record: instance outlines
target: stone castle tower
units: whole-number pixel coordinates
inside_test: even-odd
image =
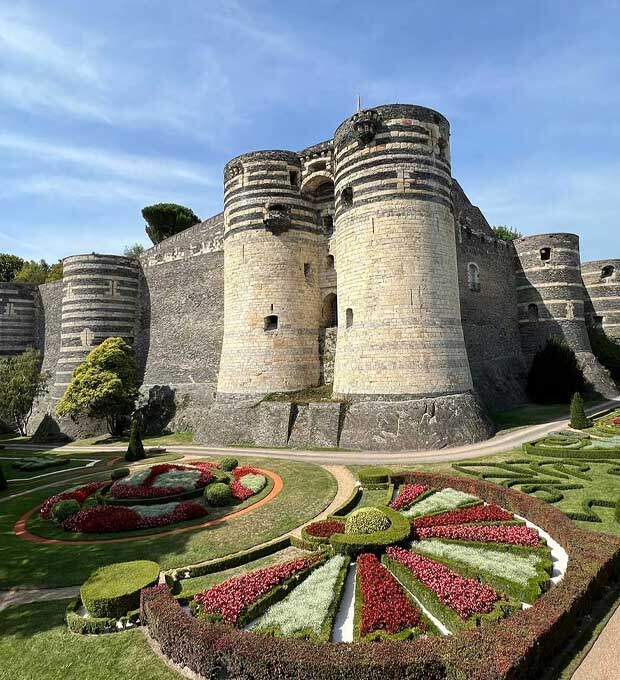
[[[550,336],[561,337],[573,348],[594,393],[617,398],[617,388],[592,353],[587,326],[604,328],[611,337],[620,338],[620,259],[580,264],[579,237],[564,232],[533,236],[508,243],[497,239],[481,211],[471,203],[451,173],[449,122],[440,113],[421,106],[392,104],[357,112],[336,128],[334,137],[299,151],[255,151],[233,158],[224,169],[224,211],[158,244],[136,260],[96,253],[65,258],[63,281],[37,286],[0,282],[0,355],[7,356],[35,346],[44,356],[43,367],[56,377],[48,398],[37,405],[36,419],[54,409],[74,370],[93,346],[112,336],[122,336],[135,347],[144,389],[168,384],[176,394],[177,407],[170,428],[193,431],[205,443],[385,449],[433,448],[480,441],[493,432],[487,412],[523,403],[528,365]],[[315,402],[303,395],[316,386],[333,384],[333,399]],[[93,433],[97,423],[61,423],[72,437]]]

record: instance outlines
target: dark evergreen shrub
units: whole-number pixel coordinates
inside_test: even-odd
[[[230,504],[232,497],[231,489],[227,484],[218,482],[207,485],[204,495],[207,501],[211,506],[218,507]]]
[[[220,464],[221,469],[225,471],[231,471],[235,469],[239,464],[237,459],[233,457],[225,457],[221,459]]]
[[[131,430],[129,443],[127,451],[125,455],[125,460],[129,462],[137,461],[145,458],[146,454],[142,443],[140,429],[140,424],[136,418],[133,418],[131,425]]]
[[[3,468],[0,465],[0,490],[5,490],[7,487],[7,483]]]
[[[113,470],[111,473],[111,480],[114,481],[121,479],[129,475],[130,471],[129,468],[120,468]]]
[[[142,215],[147,223],[146,232],[154,244],[158,244],[165,239],[190,227],[199,222],[200,218],[190,209],[181,205],[170,203],[160,203],[155,205],[147,206],[142,209]]]
[[[80,511],[81,507],[77,500],[71,499],[62,500],[54,505],[51,511],[51,517],[55,523],[60,524],[73,515]]]
[[[573,350],[564,342],[555,338],[548,338],[546,346],[535,355],[528,377],[527,391],[531,400],[536,403],[569,403],[575,392],[583,392],[586,387],[586,382]]]
[[[592,426],[592,422],[586,415],[584,407],[583,399],[580,393],[575,393],[571,402],[570,413],[571,417],[570,424],[572,428],[582,430]]]

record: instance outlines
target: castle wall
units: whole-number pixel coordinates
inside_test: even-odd
[[[462,393],[472,390],[472,380],[465,350],[459,303],[454,223],[451,211],[449,144],[449,124],[443,116],[422,107],[393,105],[362,112],[338,127],[334,141],[336,168],[335,186],[336,210],[334,250],[338,280],[339,326],[335,365],[334,392],[338,395],[385,395],[420,397]],[[356,133],[357,122],[368,116],[377,129],[371,141],[361,141]]]
[[[10,356],[18,354],[34,347],[35,341],[35,309],[37,294],[37,286],[33,284],[14,282],[8,283],[0,282],[0,356]]]
[[[527,400],[525,392],[526,370],[521,350],[517,306],[514,266],[514,248],[512,244],[494,238],[487,233],[474,232],[470,228],[457,227],[457,256],[461,312],[465,343],[475,389],[490,410],[495,411],[511,408]],[[471,279],[470,268],[474,264],[478,273],[477,283]]]
[[[600,324],[609,337],[620,340],[620,259],[590,261],[582,264],[582,275],[587,294],[585,307],[586,321],[596,326]]]
[[[284,151],[266,151],[244,155],[228,163],[225,172],[225,203],[224,266],[225,273],[224,334],[217,393],[222,395],[263,394],[271,392],[291,391],[319,384],[318,336],[321,310],[318,281],[319,261],[319,244],[325,240],[313,207],[299,192],[301,164],[297,154]]]

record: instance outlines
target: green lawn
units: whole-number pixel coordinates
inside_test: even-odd
[[[110,680],[114,678],[129,680],[177,680],[180,676],[165,666],[150,649],[142,633],[136,630],[104,635],[90,636],[70,633],[64,622],[64,611],[68,601],[56,601],[10,607],[0,613],[0,677],[15,680],[65,680],[69,678],[77,680]]]
[[[103,542],[93,545],[42,545],[31,543],[14,535],[13,530],[15,522],[22,514],[62,488],[36,490],[14,499],[0,499],[0,524],[2,555],[0,562],[0,589],[15,586],[55,587],[81,584],[96,567],[115,562],[136,559],[151,559],[160,563],[163,569],[178,567],[222,556],[252,547],[281,535],[315,517],[332,501],[337,489],[336,480],[318,465],[297,462],[248,458],[244,464],[268,467],[282,477],[285,487],[277,497],[265,505],[245,515],[207,528],[166,537],[149,537],[125,543],[113,544]]]
[[[529,404],[505,411],[491,413],[491,416],[498,430],[502,431],[519,427],[534,425],[569,418],[569,404],[537,404],[529,403]],[[584,406],[587,408],[593,407],[602,402],[600,400],[586,401]]]

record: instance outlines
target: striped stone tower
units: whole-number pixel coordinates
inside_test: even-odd
[[[356,113],[336,130],[334,141],[336,213],[333,250],[337,268],[339,325],[335,364],[334,393],[339,396],[387,398],[415,398],[462,394],[472,391],[472,380],[465,348],[461,322],[454,224],[450,194],[451,176],[448,120],[438,113],[425,107],[409,105],[388,105]]]
[[[0,283],[0,356],[10,356],[22,353],[28,349],[33,348],[35,343],[35,304],[38,287],[34,284],[12,282],[10,283]]]
[[[595,326],[601,326],[609,337],[620,340],[620,259],[589,261],[582,265],[582,276],[587,291],[586,308],[586,321]]]
[[[69,257],[63,260],[63,285],[60,356],[58,362],[54,392],[56,398],[62,397],[73,371],[86,357],[91,350],[109,337],[121,337],[131,344],[134,340],[138,320],[140,277],[140,267],[137,261],[126,257],[110,255],[90,254]]]
[[[519,322],[522,348],[527,362],[531,361],[535,353],[544,346],[549,336],[564,340],[574,351],[588,381],[604,396],[615,397],[618,393],[608,374],[593,356],[585,321],[585,309],[586,293],[581,274],[579,239],[578,235],[566,233],[550,233],[515,240],[516,258],[515,263]]]
[[[286,151],[262,151],[243,155],[230,161],[225,168],[224,227],[224,330],[217,395],[257,395],[272,392],[291,391],[318,384],[319,378],[318,338],[320,322],[320,295],[318,281],[319,242],[324,240],[315,209],[300,193],[301,165],[298,154]]]

